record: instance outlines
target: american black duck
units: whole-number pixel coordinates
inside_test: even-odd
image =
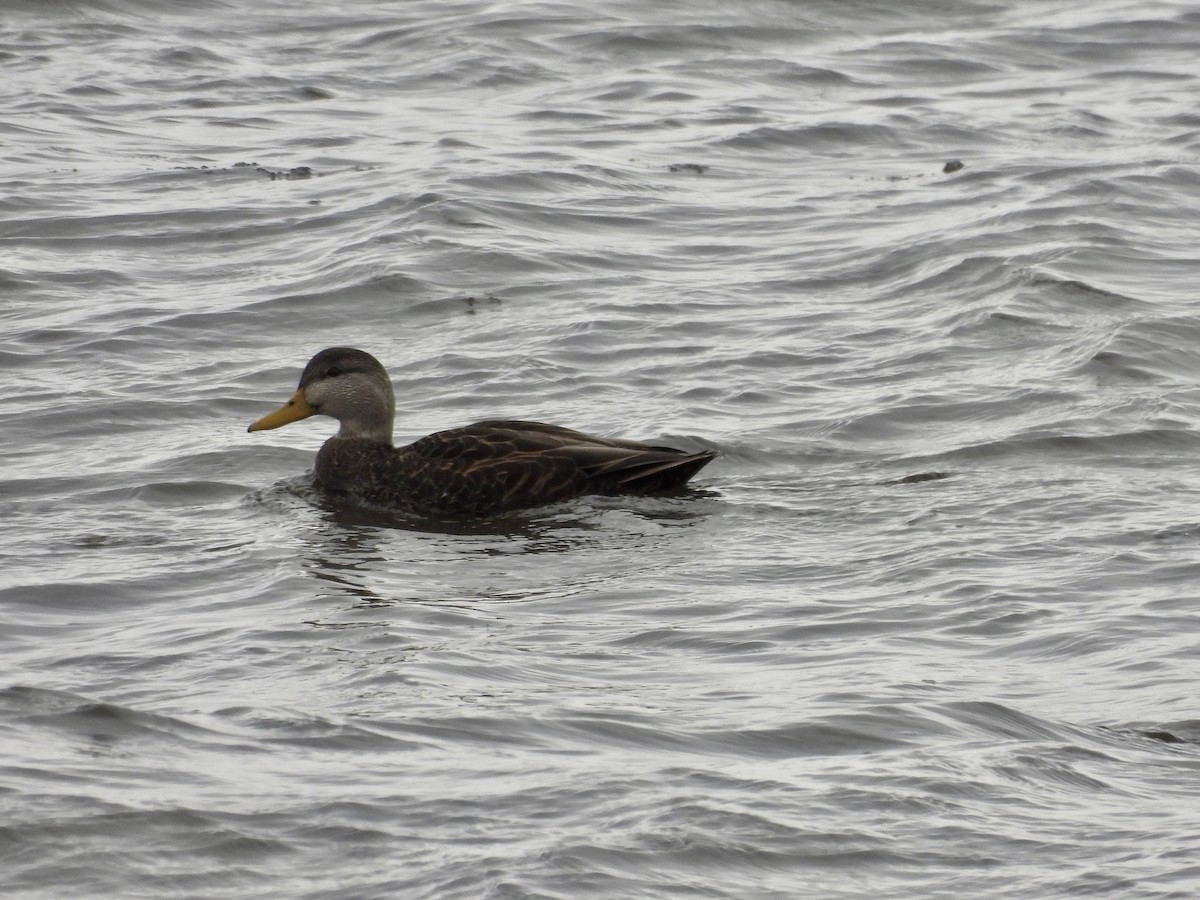
[[[336,347],[318,352],[304,368],[297,390],[284,406],[249,425],[249,432],[272,429],[318,414],[336,418],[341,429],[320,448],[315,465],[316,481],[328,490],[356,494],[367,501],[427,515],[479,516],[549,504],[586,495],[647,495],[678,489],[718,454],[711,451],[689,453],[672,448],[588,435],[562,427],[534,422],[493,420],[439,432],[397,449],[393,444],[394,392],[386,370],[373,356],[359,349]]]

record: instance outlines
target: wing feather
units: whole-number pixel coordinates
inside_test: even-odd
[[[493,420],[433,434],[392,452],[388,460],[377,460],[371,480],[375,494],[390,503],[452,514],[485,514],[558,502],[587,494],[630,494],[655,493],[678,488],[712,459],[715,452],[686,453],[677,449],[619,439],[600,438],[558,426],[511,420]]]

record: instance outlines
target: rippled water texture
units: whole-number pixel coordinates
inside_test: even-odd
[[[0,10],[0,435],[0,864],[7,898],[402,898],[1189,897],[1200,893],[1200,771],[1196,580],[1200,573],[1200,324],[1196,227],[1200,195],[1200,11],[1185,2],[639,3],[348,2],[327,4],[25,1]],[[398,440],[486,417],[519,417],[722,453],[683,497],[588,500],[477,523],[428,521],[352,507],[313,488],[310,467],[327,419],[251,436],[245,426],[286,399],[310,354],[334,343],[364,347],[386,363],[398,389]]]

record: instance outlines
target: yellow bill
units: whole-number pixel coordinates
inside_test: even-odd
[[[303,390],[297,390],[289,400],[283,406],[261,418],[249,426],[248,432],[274,429],[293,422],[298,421],[316,414],[316,410],[311,407],[304,396]]]

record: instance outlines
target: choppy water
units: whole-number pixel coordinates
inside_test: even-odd
[[[1200,206],[1200,11],[1185,2],[641,3],[482,2],[199,3],[7,3],[0,17],[0,434],[0,862],[7,896],[169,898],[884,897],[1190,897],[1200,893],[1200,615],[1200,322],[1196,215]],[[309,354],[331,343],[364,346],[387,363],[398,387],[400,439],[490,416],[515,416],[723,452],[685,498],[582,501],[476,525],[423,522],[333,505],[306,475],[327,423],[250,436],[244,426],[285,399]]]

